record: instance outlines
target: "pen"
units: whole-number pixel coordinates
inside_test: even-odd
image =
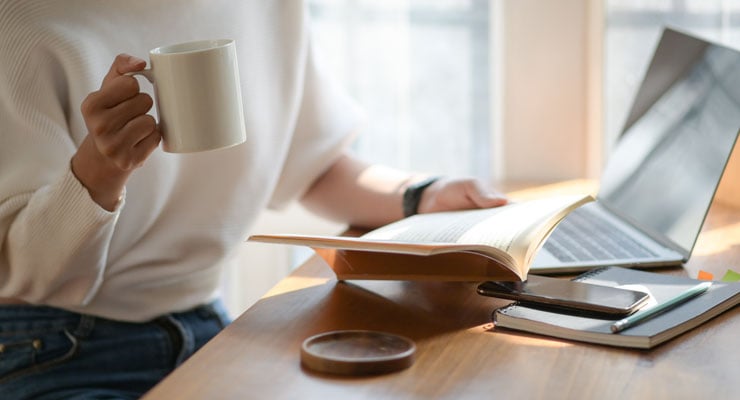
[[[611,329],[612,333],[618,333],[652,316],[670,309],[677,305],[694,297],[706,291],[712,284],[712,282],[702,282],[690,288],[664,303],[658,304],[647,309],[639,311],[634,314],[620,320],[611,325]]]

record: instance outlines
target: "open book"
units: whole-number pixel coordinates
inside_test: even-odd
[[[333,269],[339,280],[366,279],[465,281],[497,280],[502,281],[521,281],[526,279],[530,264],[539,248],[558,223],[571,211],[594,198],[588,196],[559,196],[509,204],[503,207],[415,215],[371,231],[360,237],[295,235],[291,234],[269,235],[253,235],[248,240],[254,241],[313,247]],[[319,251],[326,248],[332,251]]]
[[[496,329],[505,328],[573,340],[621,347],[642,348],[651,348],[671,339],[703,323],[740,303],[740,283],[714,282],[708,291],[683,303],[678,306],[618,333],[613,333],[610,328],[616,319],[597,318],[577,313],[558,312],[535,308],[517,303],[495,310],[493,316]],[[650,294],[652,305],[665,302],[701,281],[690,278],[617,267],[607,267],[586,272],[573,280],[593,284],[627,288],[646,292]]]

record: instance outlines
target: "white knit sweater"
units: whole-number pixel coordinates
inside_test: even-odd
[[[0,295],[120,320],[144,321],[166,312],[188,309],[215,296],[222,262],[234,246],[245,239],[249,226],[263,207],[276,207],[294,199],[332,162],[347,144],[359,118],[353,104],[317,72],[308,38],[305,11],[300,1],[150,0],[115,1],[97,0],[0,0]],[[87,133],[79,108],[86,95],[98,88],[116,54],[126,52],[146,59],[149,49],[162,45],[211,38],[232,38],[236,40],[248,137],[245,144],[226,149],[194,154],[168,154],[158,149],[128,181],[124,203],[114,212],[107,212],[92,201],[87,192],[69,170],[70,159]],[[270,268],[265,265],[245,265],[244,268]],[[151,94],[152,88],[142,81],[142,88]]]

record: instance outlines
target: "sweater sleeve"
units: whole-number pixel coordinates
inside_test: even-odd
[[[0,297],[19,298],[32,303],[48,304],[62,307],[84,305],[90,300],[101,283],[106,262],[108,247],[119,211],[109,212],[101,208],[91,200],[87,191],[68,169],[58,180],[42,187],[31,193],[26,193],[3,199],[0,209],[0,238],[4,238],[0,262]]]
[[[303,195],[313,181],[319,177],[351,144],[365,120],[363,111],[351,97],[339,86],[337,82],[325,73],[319,64],[311,43],[307,40],[307,48],[304,67],[302,94],[298,115],[293,134],[293,139],[277,186],[269,205],[272,209],[279,209]]]
[[[70,105],[66,76],[61,64],[50,51],[37,43],[13,39],[19,36],[7,34],[0,42],[0,151],[0,297],[12,297],[36,304],[44,304],[62,307],[83,305],[92,298],[102,282],[109,245],[121,206],[115,212],[108,212],[97,205],[70,170],[70,160],[77,147],[69,126],[69,116],[79,110],[79,105]],[[76,137],[84,136],[84,132],[77,132]]]

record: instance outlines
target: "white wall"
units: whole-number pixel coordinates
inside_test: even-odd
[[[498,82],[503,88],[495,113],[502,119],[497,125],[499,130],[496,142],[500,145],[499,155],[502,159],[496,176],[506,180],[548,181],[597,176],[601,163],[601,2],[582,0],[541,1],[535,0],[500,0],[494,11],[500,13],[496,18],[498,23],[494,65],[498,69]]]

